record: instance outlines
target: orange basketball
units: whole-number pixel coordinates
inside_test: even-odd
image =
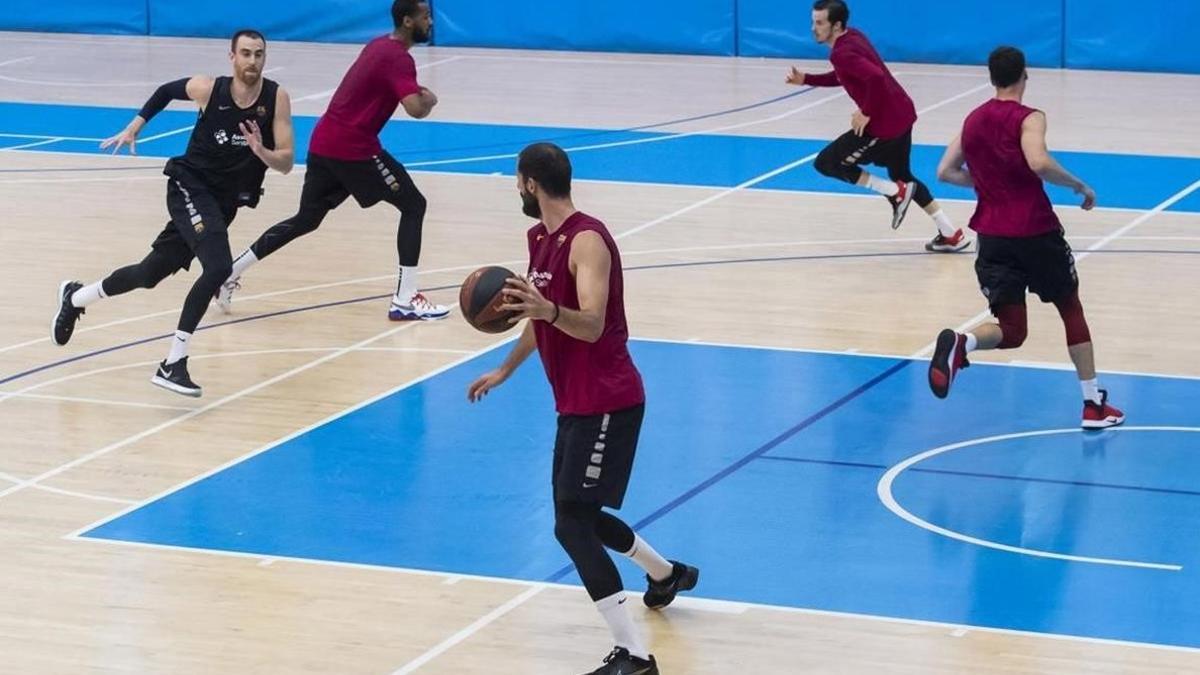
[[[513,327],[509,320],[518,313],[499,309],[505,300],[502,292],[506,285],[506,280],[516,276],[513,272],[503,267],[495,266],[487,266],[472,272],[463,283],[460,289],[459,301],[462,314],[469,324],[478,330],[487,333],[502,333]]]

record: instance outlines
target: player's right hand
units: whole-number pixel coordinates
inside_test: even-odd
[[[1081,207],[1084,210],[1091,210],[1094,208],[1096,201],[1096,192],[1089,186],[1085,184],[1074,192],[1083,196],[1084,198]]]
[[[787,76],[785,81],[789,84],[799,86],[804,84],[806,76],[806,74],[793,66]]]
[[[431,109],[437,105],[439,101],[436,95],[430,90],[422,86],[420,89],[421,96],[425,99],[427,106]]]
[[[101,142],[100,149],[106,149],[113,145],[113,154],[117,154],[124,145],[128,145],[130,154],[136,154],[136,141],[137,133],[127,127],[119,133]]]
[[[474,403],[479,401],[493,389],[501,384],[507,379],[508,375],[500,369],[496,369],[485,374],[469,385],[467,395],[469,402]]]

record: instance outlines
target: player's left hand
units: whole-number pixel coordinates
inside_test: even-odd
[[[503,291],[506,302],[499,308],[504,311],[515,311],[519,314],[508,321],[513,325],[523,319],[530,319],[548,321],[553,319],[556,311],[554,303],[546,299],[537,288],[524,277],[515,277],[507,280],[507,286]]]
[[[246,140],[250,149],[254,154],[258,155],[263,147],[263,140],[260,128],[254,120],[239,122],[239,129]]]
[[[864,133],[866,128],[870,122],[870,117],[863,114],[861,110],[856,110],[851,117],[851,128],[858,136],[862,136]]]

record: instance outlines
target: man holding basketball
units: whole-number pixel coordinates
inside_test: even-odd
[[[658,674],[658,670],[626,607],[621,578],[605,546],[630,558],[646,571],[649,585],[643,600],[653,610],[667,606],[678,592],[693,589],[699,577],[697,568],[664,559],[625,523],[602,508],[620,508],[629,480],[644,411],[644,391],[641,377],[627,349],[628,332],[624,310],[622,265],[616,243],[602,222],[576,210],[570,197],[572,167],[564,150],[550,143],[538,143],[525,148],[519,156],[517,178],[525,215],[542,221],[528,231],[530,258],[527,278],[510,278],[502,310],[517,312],[512,322],[528,319],[521,336],[501,367],[475,380],[468,388],[468,400],[476,402],[505,381],[537,349],[554,393],[558,419],[552,477],[556,521],[554,534],[572,560],[585,587],[612,632],[615,647],[593,675]]]

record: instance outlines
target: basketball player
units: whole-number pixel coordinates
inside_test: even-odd
[[[1097,430],[1123,423],[1125,414],[1107,403],[1107,391],[1098,388],[1090,333],[1078,295],[1078,280],[1072,251],[1064,237],[1064,230],[1043,188],[1042,180],[1070,188],[1083,197],[1082,209],[1092,210],[1097,196],[1090,187],[1060,166],[1049,154],[1045,143],[1046,117],[1041,111],[1022,105],[1027,79],[1024,53],[1012,47],[999,47],[989,55],[989,73],[997,95],[967,116],[961,134],[951,142],[937,169],[940,180],[975,189],[979,202],[968,226],[978,233],[978,255],[975,265],[978,281],[998,323],[985,323],[962,335],[948,328],[940,332],[929,372],[929,383],[936,396],[945,398],[959,370],[968,366],[967,354],[974,350],[1019,348],[1027,335],[1026,288],[1038,294],[1042,301],[1055,304],[1065,326],[1068,350],[1080,380],[1084,401],[1082,427]]]
[[[590,596],[610,628],[616,646],[594,674],[623,675],[659,673],[655,664],[626,607],[621,578],[605,546],[630,558],[646,571],[649,588],[642,599],[650,609],[666,607],[678,593],[695,587],[699,573],[696,568],[664,559],[625,523],[602,508],[620,508],[629,480],[644,411],[644,392],[641,377],[627,349],[628,332],[624,310],[622,268],[617,245],[602,222],[576,210],[571,198],[571,164],[564,150],[547,142],[525,147],[518,159],[518,187],[525,215],[542,220],[527,233],[530,259],[527,278],[510,279],[503,308],[521,313],[511,321],[528,320],[516,345],[499,369],[487,373],[468,386],[468,399],[475,403],[508,378],[537,349],[555,396],[558,422],[552,473],[556,537],[572,560]]]
[[[851,116],[851,129],[826,147],[815,160],[815,167],[822,174],[875,191],[888,199],[893,208],[892,229],[899,228],[913,200],[928,213],[936,225],[937,233],[924,247],[929,252],[956,252],[965,249],[970,243],[961,229],[955,227],[925,185],[911,172],[912,129],[917,117],[913,102],[890,72],[865,35],[856,29],[848,28],[849,9],[843,0],[816,0],[812,13],[812,33],[817,42],[831,46],[830,60],[834,71],[822,74],[807,74],[793,67],[785,80],[790,84],[823,87],[843,86],[858,108]],[[872,174],[862,167],[868,163],[884,167],[889,175],[886,180]]]
[[[190,341],[214,294],[230,273],[232,262],[227,230],[241,206],[253,208],[259,203],[265,171],[269,167],[286,175],[293,167],[293,131],[288,93],[274,82],[261,76],[266,56],[266,40],[257,30],[239,30],[231,40],[232,77],[193,76],[161,85],[125,129],[101,143],[102,148],[113,147],[114,154],[128,144],[130,153],[136,152],[136,138],[144,126],[173,100],[192,100],[200,111],[184,155],[168,160],[163,173],[168,176],[167,207],[171,220],[151,245],[151,251],[141,262],[117,269],[104,279],[86,286],[76,281],[64,281],[59,288],[59,308],[52,325],[52,340],[59,345],[68,344],[80,315],[94,302],[141,288],[152,288],[165,278],[189,267],[194,256],[203,269],[187,296],[168,355],[158,367],[151,381],[156,385],[183,395],[199,397],[203,390],[190,377],[187,365]]]
[[[417,82],[415,61],[409,51],[413,45],[428,42],[433,24],[428,3],[418,0],[395,0],[390,8],[395,30],[368,43],[344,76],[325,114],[319,119],[311,138],[305,176],[298,213],[269,229],[234,261],[232,273],[217,295],[217,305],[228,314],[240,277],[249,267],[298,237],[315,231],[328,213],[352,195],[363,209],[384,200],[401,212],[397,238],[399,281],[387,314],[391,320],[435,320],[448,316],[447,307],[430,303],[417,289],[417,269],[427,202],[402,165],[383,149],[377,136],[400,105],[412,118],[426,118],[439,101],[435,95]]]

